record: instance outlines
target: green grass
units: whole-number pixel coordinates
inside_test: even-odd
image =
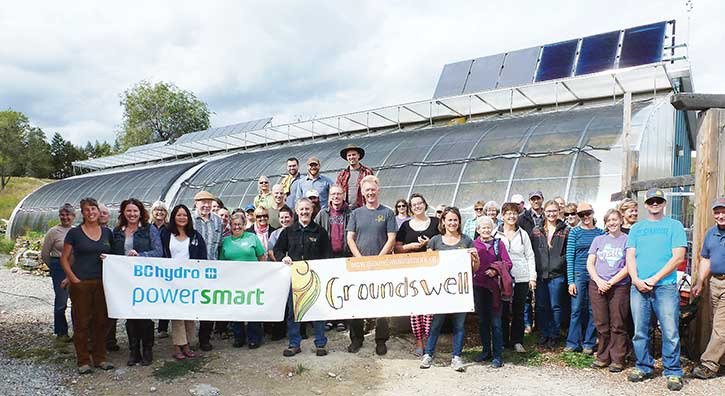
[[[578,368],[589,368],[594,360],[594,356],[584,354],[579,352],[562,352],[557,356],[563,363],[569,367]]]
[[[5,219],[9,219],[10,215],[21,199],[37,188],[46,183],[51,182],[51,180],[40,179],[25,177],[13,177],[3,191],[0,191],[0,218]]]
[[[3,238],[0,236],[0,247],[0,254],[10,254],[15,245],[15,241],[11,240],[7,240]]]
[[[157,370],[155,370],[153,374],[156,379],[161,380],[171,380],[177,378],[182,377],[191,372],[197,373],[203,371],[203,367],[208,361],[208,357],[197,357],[197,358],[181,360],[165,361],[163,365]]]
[[[300,375],[306,371],[310,370],[302,364],[301,363],[297,365],[295,369],[295,373],[296,375]]]
[[[60,364],[75,360],[74,359],[74,352],[72,348],[72,344],[60,343],[56,343],[52,346],[28,348],[13,348],[8,351],[9,356],[16,359],[20,359],[29,360],[40,363],[55,363]]]

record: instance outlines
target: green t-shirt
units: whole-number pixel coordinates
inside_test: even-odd
[[[219,260],[239,261],[258,261],[258,257],[264,255],[266,251],[258,237],[254,233],[244,232],[241,236],[237,237],[231,236],[226,237],[222,242]]]

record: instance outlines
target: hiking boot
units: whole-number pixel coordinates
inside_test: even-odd
[[[565,348],[564,346],[563,352],[577,352],[577,350],[576,349],[572,347],[566,346]]]
[[[515,352],[520,353],[525,353],[527,352],[523,345],[520,343],[516,343],[514,346],[514,348]]]
[[[601,369],[606,368],[609,364],[605,362],[596,359],[591,363],[591,367],[597,369]]]
[[[383,340],[382,342],[377,342],[376,346],[375,353],[380,356],[387,354],[388,349],[387,348],[386,344]]]
[[[96,365],[96,367],[101,369],[105,371],[110,370],[115,368],[115,367],[112,363],[105,361],[103,361]]]
[[[301,348],[297,347],[289,347],[283,351],[283,356],[287,357],[291,357],[296,355],[297,354],[301,353]]]
[[[433,360],[431,355],[425,354],[423,356],[419,367],[422,369],[427,369],[431,367],[432,366],[432,362]]]
[[[593,349],[589,348],[583,348],[582,353],[586,355],[593,355],[594,352]]]
[[[362,343],[353,341],[348,347],[347,350],[350,353],[358,353],[362,346]]]
[[[702,379],[709,379],[713,378],[717,376],[717,372],[711,370],[705,366],[703,365],[699,365],[692,370],[692,375],[697,378]]]
[[[609,366],[609,372],[614,373],[618,373],[624,370],[622,369],[624,368],[622,364],[615,363],[611,363]]]
[[[153,359],[153,355],[152,348],[150,347],[144,347],[142,351],[142,355],[141,364],[143,366],[148,366],[152,363]]]
[[[328,353],[325,347],[324,346],[322,347],[317,347],[316,350],[316,356],[320,357],[325,356],[328,354]]]
[[[88,366],[87,364],[85,365],[79,366],[77,370],[78,370],[78,373],[82,375],[86,374],[90,374],[92,371],[92,369],[89,364]]]
[[[499,368],[503,367],[503,361],[499,359],[494,359],[492,362],[491,367],[496,369]]]
[[[681,390],[683,386],[682,377],[678,376],[668,376],[667,379],[667,386],[668,390],[673,391],[679,391]]]
[[[454,356],[451,361],[451,367],[454,371],[461,372],[465,372],[465,365],[461,357],[459,356]]]
[[[653,377],[652,373],[644,373],[644,372],[636,368],[629,373],[627,377],[628,381],[633,382],[641,382],[645,380],[651,379]]]

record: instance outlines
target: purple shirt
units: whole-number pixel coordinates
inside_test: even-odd
[[[596,272],[603,280],[608,281],[626,266],[626,246],[628,235],[623,233],[617,238],[607,234],[595,237],[587,254],[596,256],[595,267]],[[630,279],[628,275],[616,285],[626,285],[630,283]]]

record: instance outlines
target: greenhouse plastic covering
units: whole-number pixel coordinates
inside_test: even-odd
[[[621,174],[621,142],[623,115],[622,104],[584,106],[569,110],[542,112],[525,115],[496,115],[481,121],[472,121],[461,125],[405,130],[295,144],[255,151],[244,151],[203,163],[183,180],[170,206],[180,203],[193,206],[193,196],[203,189],[220,197],[228,208],[236,208],[252,202],[257,192],[257,178],[266,174],[275,184],[285,171],[287,157],[300,158],[300,171],[306,174],[306,159],[313,154],[321,159],[322,172],[333,179],[346,164],[339,154],[340,150],[350,144],[360,145],[366,152],[363,163],[374,168],[381,181],[381,203],[391,206],[396,199],[407,197],[414,192],[423,194],[430,205],[444,204],[459,206],[467,216],[475,201],[480,199],[504,202],[515,192],[526,196],[530,191],[541,190],[547,199],[560,195],[568,201],[588,201],[608,204],[610,194],[619,190]],[[27,229],[43,230],[56,215],[57,208],[65,202],[77,203],[83,197],[92,196],[114,207],[123,199],[133,197],[149,203],[166,195],[173,182],[195,164],[187,163],[126,172],[73,178],[46,185],[26,198],[13,220],[12,233],[16,235]],[[650,107],[656,102],[646,101],[633,105],[633,118]],[[641,124],[632,128],[645,128]]]

